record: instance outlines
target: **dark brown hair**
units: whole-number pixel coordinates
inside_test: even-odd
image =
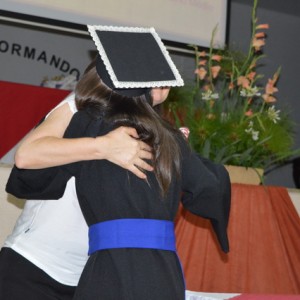
[[[173,128],[168,122],[161,118],[153,108],[147,101],[144,95],[131,98],[117,94],[104,84],[97,73],[94,62],[92,62],[78,83],[75,90],[75,99],[78,110],[82,110],[87,108],[96,116],[101,116],[115,128],[122,126],[134,127],[137,131],[140,140],[145,142],[153,148],[153,160],[154,172],[159,184],[163,197],[166,195],[173,177],[179,175],[180,163],[180,151],[177,139],[181,133]]]

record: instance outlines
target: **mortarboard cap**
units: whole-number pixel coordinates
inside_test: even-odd
[[[141,90],[154,87],[166,87],[183,86],[184,83],[179,73],[168,52],[154,28],[121,27],[113,26],[88,25],[88,29],[96,45],[99,54],[96,65],[97,71],[100,76],[103,80],[110,88],[120,90],[133,89]]]

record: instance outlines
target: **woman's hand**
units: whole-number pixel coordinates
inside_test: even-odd
[[[105,141],[103,146],[103,142],[99,145],[100,149],[99,150],[103,152],[106,159],[132,172],[137,176],[144,179],[147,177],[141,170],[152,171],[153,167],[144,160],[151,160],[152,158],[151,148],[147,144],[143,142],[138,140],[138,134],[134,128],[124,127],[119,127],[106,135],[95,139],[104,139]]]

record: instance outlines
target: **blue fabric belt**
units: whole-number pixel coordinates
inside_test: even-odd
[[[174,229],[174,222],[165,220],[147,219],[119,219],[115,220],[105,221],[89,226],[89,255],[99,250],[118,248],[146,248],[176,251],[176,247]]]

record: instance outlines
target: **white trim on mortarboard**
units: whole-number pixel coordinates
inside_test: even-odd
[[[184,82],[176,67],[171,58],[168,51],[153,27],[148,28],[138,27],[123,27],[113,26],[91,25],[87,25],[90,33],[93,39],[106,68],[115,87],[118,88],[141,88],[164,87],[168,87],[183,86]],[[100,31],[126,32],[147,33],[151,33],[157,43],[169,65],[173,73],[175,80],[164,81],[150,82],[133,82],[119,81],[116,76],[110,63],[104,48],[96,32],[97,30]]]

